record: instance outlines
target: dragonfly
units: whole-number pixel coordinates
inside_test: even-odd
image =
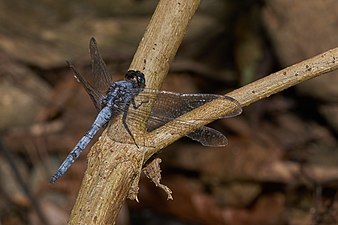
[[[120,115],[122,115],[122,124],[134,144],[139,147],[130,128],[130,124],[134,126],[143,122],[145,117],[149,112],[140,106],[151,103],[153,104],[147,123],[147,131],[151,131],[175,119],[177,120],[183,114],[212,101],[219,101],[223,104],[232,105],[233,111],[214,119],[219,119],[233,117],[241,114],[242,110],[240,103],[232,97],[213,94],[187,94],[151,89],[146,87],[146,81],[143,73],[135,70],[129,70],[125,75],[125,80],[112,82],[111,76],[97,46],[96,39],[90,38],[89,49],[92,67],[92,72],[94,80],[93,84],[87,81],[76,69],[71,63],[67,61],[68,65],[74,74],[74,77],[81,83],[93,102],[98,112],[93,124],[68,155],[55,173],[50,179],[49,183],[55,183],[70,167],[85,149],[89,143],[100,129],[105,127],[110,121]],[[202,145],[216,147],[227,145],[227,139],[222,133],[210,127],[202,126],[186,136],[201,143]],[[180,126],[175,129],[180,133],[180,127],[185,128],[188,126],[192,127],[193,125],[191,121],[178,120]],[[111,137],[116,141],[121,142],[118,138]],[[197,117],[193,120],[206,120]]]

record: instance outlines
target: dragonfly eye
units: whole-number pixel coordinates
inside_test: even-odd
[[[135,80],[136,75],[138,71],[132,70],[128,70],[125,76],[125,79],[126,81]]]
[[[140,88],[144,88],[145,86],[145,79],[144,74],[140,72],[137,76],[136,79],[137,79],[137,83]]]
[[[139,71],[131,70],[127,71],[127,72],[125,76],[125,80],[128,81],[132,81],[136,83],[139,88],[144,88],[145,86],[145,78],[143,73]]]

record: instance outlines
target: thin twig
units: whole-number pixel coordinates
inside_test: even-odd
[[[335,48],[314,57],[293,65],[235,90],[226,95],[235,99],[240,103],[242,107],[247,106],[257,101],[270,96],[283,90],[302,82],[334,70],[338,69],[338,48]],[[150,133],[146,138],[152,141],[153,145],[157,147],[149,150],[146,155],[145,160],[164,147],[172,143],[181,137],[191,132],[196,128],[211,122],[217,118],[230,112],[234,109],[232,105],[227,105],[215,101],[205,105],[183,115],[178,119],[181,121],[193,121],[195,126],[186,126],[179,129],[180,133],[176,132],[180,124],[173,121]],[[195,120],[194,122],[193,118],[200,118],[206,120]]]

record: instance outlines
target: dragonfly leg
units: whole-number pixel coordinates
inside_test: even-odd
[[[138,144],[137,144],[135,139],[131,131],[128,126],[127,121],[126,123],[127,115],[128,110],[124,110],[122,117],[122,123],[126,130],[133,140],[133,141],[137,147],[138,148],[139,148]],[[127,104],[126,107],[128,109],[130,104]]]
[[[144,100],[142,101],[138,104],[136,104],[134,97],[131,101],[134,109],[138,109],[143,103],[147,103],[150,101],[148,100]]]

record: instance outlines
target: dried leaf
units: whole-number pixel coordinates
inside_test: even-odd
[[[156,186],[164,190],[167,194],[167,200],[173,200],[172,193],[172,191],[166,186],[160,183],[161,177],[161,171],[160,166],[161,160],[160,158],[156,158],[143,169],[144,172],[146,176],[154,182]]]

